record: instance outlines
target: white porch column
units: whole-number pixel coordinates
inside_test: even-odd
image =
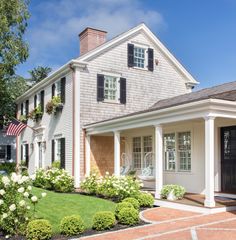
[[[90,144],[90,135],[86,135],[85,141],[86,155],[86,176],[89,176],[90,175],[90,171],[91,167],[90,162],[91,161],[90,158],[90,153],[91,149]]]
[[[214,117],[206,117],[205,120],[205,200],[204,205],[207,207],[215,207],[214,192]]]
[[[114,172],[115,176],[120,176],[120,133],[119,131],[115,131],[114,134]]]
[[[157,125],[156,127],[155,125],[155,181],[155,198],[161,198],[161,192],[163,185],[163,136],[162,127],[161,125]]]

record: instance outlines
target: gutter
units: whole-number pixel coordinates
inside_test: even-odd
[[[22,95],[15,100],[16,105],[17,104],[23,101],[27,98],[31,96],[47,85],[55,80],[55,78],[59,78],[62,75],[71,70],[71,67],[77,67],[86,68],[86,67],[88,63],[83,61],[79,61],[75,59],[72,59],[72,60],[68,62],[62,66],[50,75],[32,87],[28,90]]]

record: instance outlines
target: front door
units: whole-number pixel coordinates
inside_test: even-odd
[[[232,193],[236,193],[236,126],[233,126],[229,127],[225,127],[221,128],[221,191],[224,192]]]

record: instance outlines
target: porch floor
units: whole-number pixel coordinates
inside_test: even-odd
[[[169,201],[165,199],[161,199],[162,201],[173,202],[181,204],[189,205],[199,207],[204,207],[204,203],[205,197],[204,195],[198,194],[186,193],[183,199],[182,200],[170,201]],[[236,206],[236,199],[233,199],[219,196],[215,196],[215,200],[216,204],[215,208],[225,207],[232,206]]]

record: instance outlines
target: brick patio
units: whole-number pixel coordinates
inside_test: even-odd
[[[152,240],[156,239],[161,240],[173,239],[186,240],[207,240],[224,239],[231,240],[236,239],[236,212],[227,212],[207,215],[172,209],[164,208],[153,208],[155,209],[150,209],[143,212],[141,217],[152,223],[148,225],[131,228],[114,232],[111,232],[94,236],[81,238],[81,239],[96,240],[138,240],[145,239]]]

